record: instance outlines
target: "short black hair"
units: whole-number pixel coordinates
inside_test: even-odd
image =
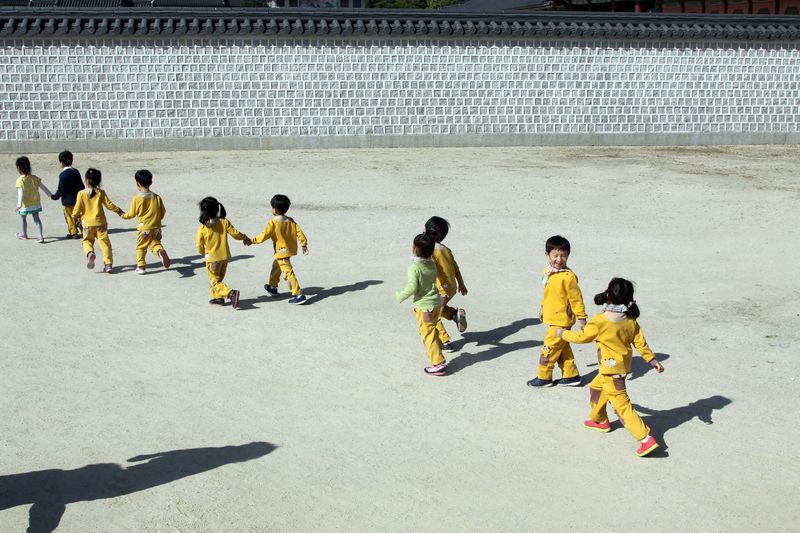
[[[413,243],[414,247],[416,247],[419,253],[419,256],[426,259],[431,257],[434,251],[435,247],[435,242],[433,238],[429,235],[425,233],[421,233],[414,238]]]
[[[69,150],[64,150],[58,154],[58,160],[62,163],[67,166],[71,166],[73,162],[73,155]]]
[[[270,201],[271,208],[272,207],[282,215],[288,211],[291,204],[290,200],[287,196],[280,194],[275,194]]]
[[[31,164],[29,158],[25,156],[19,156],[16,161],[16,167],[27,176],[31,173]]]
[[[136,182],[141,185],[145,187],[149,187],[152,185],[152,181],[153,177],[151,172],[145,169],[141,169],[136,172],[134,177]]]
[[[425,223],[425,233],[429,235],[437,242],[443,241],[449,232],[449,225],[448,221],[441,217],[437,216],[433,216]]]
[[[566,252],[567,254],[571,254],[571,249],[569,241],[565,238],[559,235],[555,235],[547,239],[545,246],[546,253],[550,253],[554,249]]]

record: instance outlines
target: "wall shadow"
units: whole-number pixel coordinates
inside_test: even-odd
[[[73,470],[54,469],[0,476],[0,510],[30,504],[28,533],[51,532],[58,526],[68,504],[78,502],[118,497],[172,482],[176,480],[211,470],[227,464],[249,461],[266,455],[277,449],[275,445],[265,442],[253,442],[249,444],[166,451],[147,455],[141,455],[128,459],[127,463],[138,463],[127,467],[113,463],[92,464]]]
[[[502,340],[529,326],[538,325],[540,321],[534,318],[525,318],[488,331],[466,332],[462,334],[463,340],[454,342],[460,349],[467,344],[473,343],[478,347],[489,346],[485,350],[474,352],[462,352],[447,363],[448,374],[453,374],[477,363],[492,360],[515,351],[529,349],[542,345],[542,341],[526,340],[503,344]]]

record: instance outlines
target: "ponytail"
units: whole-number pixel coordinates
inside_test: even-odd
[[[85,178],[91,189],[89,196],[90,198],[94,197],[101,183],[102,174],[100,170],[92,168],[86,169]]]
[[[205,226],[211,220],[217,218],[226,218],[226,212],[224,206],[213,197],[205,197],[199,204],[200,211],[199,222]]]
[[[607,303],[607,292],[600,292],[602,293],[597,293],[594,297],[594,303],[597,305],[602,305],[606,303]]]

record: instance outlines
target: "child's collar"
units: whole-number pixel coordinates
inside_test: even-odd
[[[412,256],[412,262],[427,263],[431,263],[433,262],[431,258],[423,258],[415,256]]]
[[[548,274],[552,274],[560,272],[566,272],[571,270],[568,268],[558,269],[554,268],[549,262],[547,263],[546,264],[545,269]]]

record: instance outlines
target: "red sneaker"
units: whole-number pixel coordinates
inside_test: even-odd
[[[158,253],[161,259],[163,267],[167,269],[171,266],[171,261],[165,249],[162,248]]]
[[[611,431],[610,425],[610,421],[606,420],[605,422],[596,422],[592,420],[587,420],[583,422],[585,428],[600,432],[606,433]]]
[[[656,441],[652,436],[648,436],[646,440],[642,443],[640,445],[636,452],[638,456],[642,457],[647,455],[659,447],[658,443]]]

